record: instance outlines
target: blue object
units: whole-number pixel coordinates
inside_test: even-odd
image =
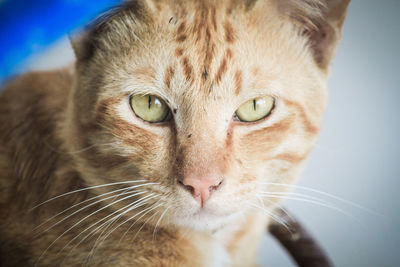
[[[94,18],[100,13],[120,3],[120,0],[19,0],[0,0],[0,85],[7,78],[24,70],[24,60],[30,55],[41,51],[49,45],[61,37],[84,25]]]

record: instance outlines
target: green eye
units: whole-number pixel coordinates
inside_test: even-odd
[[[135,95],[130,97],[130,104],[135,114],[139,117],[145,121],[153,123],[161,122],[165,121],[168,117],[170,110],[167,104],[160,98],[156,96],[152,95]]]
[[[242,104],[236,111],[236,116],[241,120],[239,121],[249,122],[253,122],[259,120],[268,116],[271,112],[274,106],[275,101],[273,97],[269,96],[265,96],[267,97],[263,97],[250,100]]]

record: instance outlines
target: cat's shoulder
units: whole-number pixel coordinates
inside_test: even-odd
[[[53,97],[58,96],[54,101],[58,100],[67,99],[70,90],[73,82],[74,72],[72,66],[60,69],[47,71],[39,71],[29,72],[16,77],[5,85],[0,95],[0,100],[3,105],[10,102],[23,104],[21,103],[37,101],[40,103]]]
[[[68,101],[68,96],[72,87],[74,74],[71,67],[57,70],[27,73],[15,78],[5,85],[0,94],[0,135],[4,142],[4,138],[9,139],[23,133],[30,132],[31,135],[35,130],[52,128],[60,116],[64,116]]]
[[[0,95],[0,191],[2,195],[0,202],[6,202],[8,193],[12,192],[12,188],[17,186],[19,181],[26,179],[39,179],[43,176],[51,174],[59,156],[55,152],[58,148],[60,142],[59,131],[59,123],[65,116],[69,95],[73,82],[73,72],[68,68],[51,71],[32,72],[16,77],[2,88]],[[29,184],[24,188],[25,192],[29,192]]]

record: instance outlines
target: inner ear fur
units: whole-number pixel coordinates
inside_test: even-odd
[[[104,30],[106,22],[112,19],[119,12],[120,8],[116,8],[102,15],[79,31],[71,35],[70,36],[70,41],[76,57],[78,61],[85,61],[91,59],[94,54],[97,44],[98,38]]]
[[[84,29],[77,33],[75,33],[69,36],[72,48],[73,48],[75,56],[78,61],[82,61],[86,59],[90,59],[92,57],[94,49],[94,45],[91,38],[90,30],[88,29]]]
[[[84,61],[90,59],[93,55],[96,48],[97,38],[105,28],[106,22],[112,19],[119,13],[123,6],[119,6],[103,14],[97,18],[92,22],[79,31],[71,35],[70,36],[70,41],[76,57],[78,61]]]
[[[125,1],[104,13],[78,32],[70,36],[70,41],[76,57],[78,61],[84,61],[92,58],[103,36],[108,33],[111,35],[117,35],[117,32],[112,33],[113,29],[108,29],[107,24],[113,20],[117,20],[123,16],[132,17],[132,21],[137,19],[144,20],[148,11],[147,2],[135,0],[131,0],[129,1]],[[125,22],[121,21],[121,25]]]
[[[342,27],[346,16],[348,5],[351,0],[276,0],[279,8],[282,12],[292,20],[292,22],[299,26],[301,33],[307,37],[309,41],[309,45],[315,61],[320,68],[324,70],[328,68],[329,64],[334,56],[336,49],[342,35]]]

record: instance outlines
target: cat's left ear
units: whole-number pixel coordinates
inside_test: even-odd
[[[322,69],[326,70],[334,56],[338,44],[341,39],[342,33],[342,29],[350,0],[306,0],[302,1],[296,0],[276,0],[279,8],[283,12],[297,25],[300,27],[301,34],[304,34],[309,40],[309,45],[317,65]]]

